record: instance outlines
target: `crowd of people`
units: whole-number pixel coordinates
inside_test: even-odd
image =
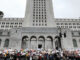
[[[48,49],[50,50],[36,50],[30,49],[26,49],[16,50],[18,49],[12,50],[11,48],[9,49],[0,50],[0,60],[80,60],[80,50],[74,50],[76,51],[68,50],[64,50],[66,49],[59,51],[61,50],[52,49],[54,50]]]

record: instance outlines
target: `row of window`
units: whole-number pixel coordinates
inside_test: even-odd
[[[75,31],[77,32],[72,32],[72,36],[75,37],[80,37],[80,31]]]
[[[39,15],[46,15],[46,11],[44,12],[36,11],[38,12],[33,11],[33,16],[34,14]]]
[[[14,23],[10,22],[12,23],[6,22],[0,22],[0,24],[18,24],[22,25],[22,23],[16,23],[18,22]]]
[[[56,26],[59,28],[80,28],[80,26]]]
[[[34,8],[39,7],[46,7],[46,5],[41,3],[42,4],[37,4],[39,3],[35,4],[34,3]]]
[[[34,18],[39,19],[46,19],[46,16],[33,16]]]
[[[45,9],[47,7],[45,6],[33,6],[33,9],[39,9],[37,10],[41,9]]]
[[[36,1],[46,1],[44,0],[33,0]]]
[[[69,22],[74,21],[80,21],[80,19],[56,19],[56,21],[71,21]]]
[[[40,6],[44,7],[43,6],[45,7],[46,6],[44,2],[44,5],[43,2],[41,3],[34,3],[34,7]]]
[[[42,17],[46,17],[46,15],[43,15],[33,14],[33,16]]]
[[[42,15],[44,14],[40,15],[33,13],[33,16],[45,17],[47,15]]]
[[[48,22],[45,20],[33,20],[33,22]]]
[[[36,0],[38,1],[34,1],[34,5],[35,3],[37,4],[40,3],[38,4],[43,3],[45,4],[45,1],[43,0],[44,1],[40,1]]]
[[[33,22],[33,26],[47,26],[47,24],[34,24]]]
[[[37,11],[36,12],[38,11],[41,12],[46,11],[46,10],[45,6],[44,8],[33,8],[33,11]]]
[[[43,20],[41,19],[46,20],[46,17],[33,17],[33,19],[34,19],[38,20],[36,19]]]
[[[44,2],[34,2],[34,6],[33,4],[34,7],[38,6],[42,6],[46,7],[46,3]]]
[[[1,28],[10,28],[19,27],[23,27],[21,26],[12,26],[14,25],[9,26],[5,25],[7,26],[1,25]]]
[[[0,36],[9,36],[10,34],[10,32],[4,32],[0,31]]]
[[[35,3],[35,0],[33,4],[44,4],[45,6],[46,2],[44,1],[36,1]]]
[[[7,47],[5,48],[9,47],[9,39],[6,39],[4,45],[4,47]],[[2,40],[0,38],[0,45],[1,47]]]
[[[46,21],[41,20],[43,21],[39,20],[40,21],[36,20],[33,20],[33,26],[47,26],[47,21],[45,20]]]
[[[43,9],[39,8],[41,9],[34,9],[32,10],[37,12],[38,11],[42,11],[42,12],[47,10],[44,8],[45,9],[41,8]]]
[[[80,23],[55,23],[58,25],[80,25]]]

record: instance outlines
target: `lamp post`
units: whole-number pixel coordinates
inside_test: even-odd
[[[60,27],[59,29],[60,31],[58,36],[56,36],[54,37],[58,39],[58,41],[56,49],[59,49],[59,47],[62,51],[62,41],[61,43],[62,39],[62,35],[64,36],[65,39],[66,37],[66,32],[63,33],[63,35],[61,29]]]
[[[56,48],[58,51],[59,48],[62,49],[61,38],[60,36],[56,36],[54,37],[58,39]]]

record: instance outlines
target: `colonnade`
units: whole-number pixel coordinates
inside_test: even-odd
[[[39,37],[35,36],[27,37],[29,36],[23,36],[22,39],[21,48],[26,49],[26,48],[31,49],[51,49],[55,48],[55,41],[54,41],[52,36],[48,36],[44,37],[45,36],[37,36]]]

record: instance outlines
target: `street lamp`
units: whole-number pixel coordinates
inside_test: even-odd
[[[58,39],[58,43],[56,48],[58,51],[59,47],[62,51],[62,46],[61,39],[62,41],[62,36],[63,34],[64,38],[66,38],[66,32],[65,32],[62,34],[61,28],[58,29],[60,30],[59,35],[58,35],[54,37]]]

